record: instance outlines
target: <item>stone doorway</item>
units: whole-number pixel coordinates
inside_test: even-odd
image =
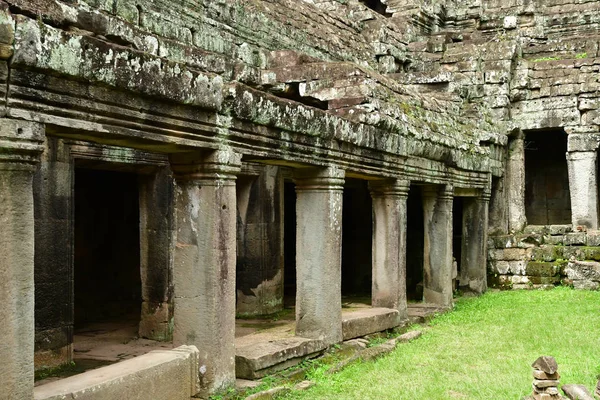
[[[525,208],[528,225],[534,225],[571,224],[571,205],[569,187],[568,170],[566,158],[567,144],[567,135],[564,129],[553,129],[549,130],[525,131],[525,174],[526,178],[525,197]]]
[[[452,289],[454,290],[458,289],[459,282],[458,281],[458,276],[460,276],[461,264],[462,259],[463,241],[464,236],[463,232],[464,226],[463,219],[464,199],[461,197],[454,197],[453,202],[453,240],[452,244],[453,248],[453,254]]]
[[[367,181],[353,178],[346,178],[343,197],[342,228],[342,300],[343,306],[354,303],[371,305],[372,279],[372,245],[373,207]]]
[[[107,340],[126,341],[137,337],[142,302],[140,264],[140,221],[138,176],[132,173],[76,168],[74,186],[74,358],[82,357],[87,359],[86,353],[95,351],[90,348],[97,346],[91,342]],[[102,354],[91,354],[96,358],[102,358]]]
[[[296,197],[295,184],[290,180],[284,181],[284,307],[291,307],[295,306],[296,288],[297,283],[296,276]]]
[[[407,202],[407,232],[406,255],[406,276],[407,298],[410,301],[423,301],[423,274],[424,252],[424,220],[423,201],[421,193],[421,187],[416,185],[411,185]]]

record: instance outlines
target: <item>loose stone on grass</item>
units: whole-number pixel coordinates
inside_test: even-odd
[[[292,390],[288,388],[283,386],[279,387],[276,387],[271,389],[256,393],[245,398],[247,399],[244,400],[267,400],[275,398],[275,396],[277,396],[288,392]]]
[[[573,400],[594,400],[594,398],[587,388],[583,385],[577,384],[567,384],[562,386],[562,389],[568,399]]]
[[[533,392],[529,399],[536,400],[552,400],[565,399],[560,394],[558,389],[559,381],[558,366],[554,357],[548,356],[541,356],[531,365],[534,369],[533,374],[534,379],[533,384]]]

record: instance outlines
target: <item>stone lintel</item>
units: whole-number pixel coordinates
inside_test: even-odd
[[[568,153],[581,152],[596,152],[600,144],[600,135],[597,133],[574,133],[568,135],[567,150]]]

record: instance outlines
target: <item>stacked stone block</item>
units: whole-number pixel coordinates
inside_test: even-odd
[[[552,356],[540,356],[532,365],[533,369],[533,392],[530,399],[537,400],[546,400],[563,399],[558,390],[560,376],[557,370],[558,368],[556,361]]]

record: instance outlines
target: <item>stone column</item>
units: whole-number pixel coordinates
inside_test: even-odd
[[[174,257],[174,326],[173,339],[174,345],[194,345],[200,350],[199,365],[200,395],[204,396],[233,385],[235,381],[235,289],[236,243],[236,200],[235,175],[240,169],[241,157],[227,148],[205,154],[186,154],[172,157],[171,163],[177,182],[175,198],[176,216],[176,237]]]
[[[152,175],[139,177],[140,221],[140,265],[142,292],[141,314],[139,328],[139,336],[153,340],[164,341],[172,341],[172,320],[173,316],[172,297],[173,285],[172,281],[174,237],[173,177],[169,168],[158,168]]]
[[[34,218],[33,193],[33,174],[41,152],[44,129],[42,125],[7,119],[0,119],[0,317],[0,375],[2,382],[1,399],[32,399],[34,383]]]
[[[452,265],[453,261],[452,236],[453,232],[452,227],[453,188],[450,184],[442,186],[428,186],[423,188],[424,230],[425,234],[424,241],[424,302],[446,306],[451,305],[453,296],[452,279]]]
[[[461,273],[459,286],[464,290],[480,294],[487,290],[487,270],[486,266],[487,256],[487,240],[488,212],[490,196],[488,190],[482,196],[470,198],[464,198],[463,205],[463,233],[460,266]]]
[[[373,200],[373,210],[374,214],[373,227],[372,256],[372,306],[390,308],[398,310],[400,319],[407,319],[406,274],[406,240],[407,218],[407,207],[406,203],[411,182],[403,180],[390,181],[374,181],[370,183],[370,187]]]
[[[578,226],[584,226],[588,229],[598,229],[598,197],[597,174],[597,151],[583,151],[581,152],[571,152],[567,153],[568,173],[572,215],[572,222],[574,229]]]
[[[507,191],[508,205],[509,230],[514,231],[521,231],[527,223],[525,208],[525,159],[524,136],[520,130],[515,138],[509,139],[508,154],[508,158],[506,170],[505,187]]]
[[[342,338],[341,303],[341,260],[343,188],[345,172],[335,167],[314,169],[301,169],[296,171],[295,177],[297,196],[297,227],[296,250],[297,285],[296,308],[296,335],[304,337],[322,340],[329,344],[340,342]]]

